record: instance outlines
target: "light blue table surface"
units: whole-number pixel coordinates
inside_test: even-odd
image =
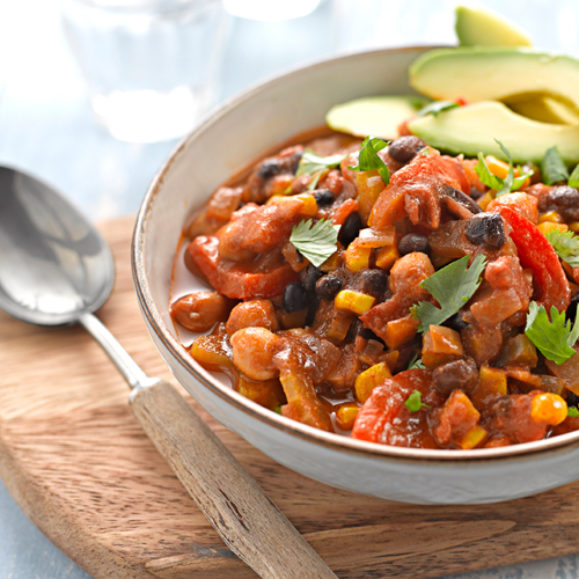
[[[54,0],[1,0],[0,5],[0,164],[10,164],[29,170],[60,189],[94,220],[135,214],[150,180],[177,142],[140,145],[116,142],[95,121],[90,109],[86,88],[63,37],[58,1]],[[218,102],[222,101],[262,79],[292,67],[339,53],[374,47],[455,42],[453,27],[453,2],[426,0],[326,0],[310,16],[279,23],[268,23],[229,17]],[[30,522],[0,482],[0,579],[59,578],[79,579],[90,577],[56,547]],[[489,0],[483,4],[516,22],[529,33],[537,46],[579,55],[579,4],[572,0]],[[579,556],[566,557],[461,575],[465,579],[509,578],[526,579],[578,579]]]

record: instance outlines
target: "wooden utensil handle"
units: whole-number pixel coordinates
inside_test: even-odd
[[[231,550],[262,577],[323,579],[336,576],[297,530],[265,494],[255,481],[170,383],[160,381],[151,386],[133,391],[131,399],[133,413],[160,453],[167,461],[181,482]]]

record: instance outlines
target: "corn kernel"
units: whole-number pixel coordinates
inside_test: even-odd
[[[507,395],[507,378],[505,373],[503,370],[485,365],[481,365],[479,372],[479,387],[489,393],[497,394],[503,396]]]
[[[539,215],[538,223],[547,222],[563,223],[565,221],[560,214],[556,211],[549,211]]]
[[[373,296],[353,290],[342,290],[334,297],[334,304],[337,309],[342,310],[348,310],[360,315],[368,311],[373,306],[375,299]]]
[[[359,374],[356,378],[354,387],[357,400],[362,403],[366,402],[375,387],[384,383],[386,379],[392,376],[389,368],[384,361],[368,368]]]
[[[476,425],[468,431],[464,436],[460,442],[459,445],[462,449],[466,450],[474,448],[480,444],[488,435],[488,432],[483,428],[478,425]]]
[[[336,419],[338,426],[344,430],[351,430],[358,413],[359,407],[355,404],[351,403],[340,406],[336,412]]]
[[[531,417],[535,422],[544,423],[555,426],[563,422],[566,418],[568,414],[568,409],[566,401],[559,395],[548,392],[544,392],[534,396],[531,405]]]
[[[350,244],[345,252],[344,258],[347,269],[354,273],[358,272],[369,267],[372,253],[372,248],[361,247],[357,244],[356,240]]]
[[[568,224],[549,221],[543,221],[538,224],[538,228],[545,236],[548,232],[555,231],[564,231],[569,229]]]
[[[376,251],[376,266],[384,270],[388,271],[393,266],[399,255],[397,248],[393,245],[391,246],[382,248]]]

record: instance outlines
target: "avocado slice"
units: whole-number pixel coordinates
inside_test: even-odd
[[[572,57],[542,52],[524,48],[492,47],[475,46],[431,50],[420,57],[411,65],[409,73],[411,86],[421,93],[436,99],[451,100],[462,97],[468,102],[487,100],[498,100],[509,104],[537,97],[547,96],[563,103],[575,113],[579,115],[579,60]]]
[[[531,41],[528,36],[518,29],[510,22],[491,12],[467,6],[459,5],[455,11],[455,30],[461,45],[468,46],[531,46]]]
[[[432,146],[454,154],[463,153],[467,156],[475,156],[480,152],[506,160],[505,156],[495,139],[501,141],[510,153],[514,162],[540,162],[548,148],[556,145],[564,161],[570,164],[579,161],[579,125],[565,125],[544,123],[532,120],[515,113],[503,104],[495,101],[482,101],[445,111],[436,116],[430,115],[413,119],[407,125],[409,130]]]
[[[510,108],[517,113],[535,120],[543,122],[559,124],[579,124],[579,116],[574,109],[567,106],[563,103],[547,96],[542,97],[532,97],[528,99],[511,103]]]
[[[392,139],[398,136],[398,128],[401,123],[416,114],[429,100],[422,97],[406,96],[379,96],[356,99],[332,107],[326,115],[326,124],[334,130],[362,137],[369,135],[386,139]]]

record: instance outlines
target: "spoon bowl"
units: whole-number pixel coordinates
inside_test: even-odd
[[[96,230],[77,210],[53,189],[36,178],[12,168],[0,167],[0,308],[26,322],[43,325],[57,325],[78,322],[97,340],[125,378],[132,390],[130,400],[133,414],[189,493],[234,553],[263,577],[331,578],[335,575],[208,427],[170,384],[146,375],[93,313],[106,301],[113,287],[114,265],[110,249]]]
[[[77,321],[82,314],[98,310],[106,301],[112,289],[114,280],[114,266],[110,249],[98,232],[75,208],[48,185],[29,175],[9,167],[0,167],[0,308],[14,316],[30,323],[44,325],[60,325]]]

